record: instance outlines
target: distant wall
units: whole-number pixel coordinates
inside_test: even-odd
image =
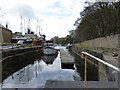
[[[100,47],[105,48],[116,48],[120,47],[118,44],[120,43],[118,43],[120,38],[120,34],[115,34],[117,35],[105,36],[107,37],[98,38],[91,40],[86,41],[79,44],[76,44],[77,46],[82,47],[95,48],[102,48]]]

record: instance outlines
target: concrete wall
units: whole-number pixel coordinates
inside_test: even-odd
[[[82,47],[95,48],[100,48],[98,47],[102,48],[100,47],[105,48],[118,48],[119,47],[118,43],[119,45],[118,41],[120,37],[120,34],[115,34],[117,35],[105,36],[107,37],[98,38],[91,40],[86,41],[79,44],[76,44]]]
[[[98,69],[96,70],[98,70],[96,75],[93,77],[98,77],[98,80],[101,81],[108,81],[108,78],[106,68],[107,67],[103,66],[104,65],[95,60],[89,57],[87,57],[87,61],[88,63],[96,68]],[[80,48],[76,46],[72,46],[72,50],[74,53],[74,51],[78,53],[79,53],[79,54],[81,57],[82,59],[82,54],[80,53],[84,51],[85,52],[87,52],[92,55],[101,59],[103,59],[103,56],[101,52],[93,50],[86,49],[84,48]],[[84,58],[83,60],[85,60]],[[95,70],[95,69],[94,68],[94,70]],[[93,72],[94,74],[94,71]]]
[[[5,28],[0,28],[0,43],[11,43],[12,36],[12,32],[9,30]]]

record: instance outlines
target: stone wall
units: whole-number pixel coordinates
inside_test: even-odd
[[[118,43],[119,44],[118,42],[120,41],[118,41],[120,37],[120,34],[115,34],[117,35],[105,36],[107,37],[98,38],[91,40],[86,41],[79,44],[76,44],[81,47],[95,48],[118,48],[119,47]]]

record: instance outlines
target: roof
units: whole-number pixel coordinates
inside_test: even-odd
[[[4,26],[0,24],[1,29],[2,28],[6,28]]]
[[[11,32],[12,32],[12,31],[0,24],[0,28],[2,28]]]

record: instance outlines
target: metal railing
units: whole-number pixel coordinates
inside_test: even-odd
[[[120,72],[120,69],[117,67],[107,62],[106,62],[103,60],[92,55],[86,52],[81,52],[82,55],[81,55],[74,50],[72,50],[72,51],[81,57],[85,59],[85,64],[83,65],[85,65],[84,69],[85,67],[84,72],[84,90],[86,90],[87,85],[86,81],[87,83],[87,57],[85,56],[88,56],[92,58],[105,65],[113,69],[118,72]]]
[[[119,72],[120,72],[120,69],[117,67],[109,63],[104,61],[104,60],[98,58],[86,52],[82,52],[82,54],[86,55],[92,58],[105,65]]]
[[[31,47],[33,45],[29,44],[23,44],[11,43],[3,43],[5,44],[0,44],[0,50],[11,49],[24,47],[26,46]]]

